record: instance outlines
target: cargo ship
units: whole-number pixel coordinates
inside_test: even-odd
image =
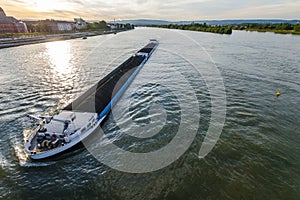
[[[159,45],[158,40],[150,40],[150,42],[144,47],[138,51],[88,90],[64,108],[57,114],[52,116],[36,116],[28,115],[29,118],[38,121],[37,125],[32,131],[28,138],[25,139],[25,150],[31,159],[36,160],[49,158],[65,152],[71,149],[94,132],[98,128],[125,91],[141,69],[145,64]]]

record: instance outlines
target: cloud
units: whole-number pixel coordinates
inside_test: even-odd
[[[2,0],[1,5],[9,15],[12,15],[18,18],[38,18],[42,19],[46,18],[63,19],[67,19],[71,20],[75,17],[82,17],[86,19],[103,19],[107,20],[120,19],[139,19],[143,18],[154,19],[161,19],[174,21],[181,20],[211,19],[246,18],[295,18],[299,17],[297,10],[300,6],[300,0],[254,0],[250,1],[240,0],[167,0],[164,1],[158,0],[134,0],[130,1],[120,0],[39,0],[13,0],[15,1]]]
[[[272,4],[268,4],[262,5],[256,4],[252,6],[246,7],[242,7],[238,9],[233,9],[229,11],[224,11],[213,17],[217,18],[241,18],[239,19],[246,18],[270,18],[268,19],[274,18],[295,19],[299,19],[299,15],[300,1],[296,1],[288,2],[277,1]]]

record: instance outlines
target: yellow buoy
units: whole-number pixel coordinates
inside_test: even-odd
[[[279,91],[278,92],[277,90],[276,95],[278,98],[281,94],[281,92]]]

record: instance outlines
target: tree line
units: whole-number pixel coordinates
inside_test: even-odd
[[[234,26],[233,24],[232,29],[237,30],[245,30],[267,32],[283,33],[300,34],[300,24],[293,24],[287,23],[273,24],[269,23],[265,24],[245,23],[247,24],[235,25]]]
[[[104,30],[108,30],[111,28],[107,25],[106,21],[102,20],[102,21],[91,23],[87,23],[87,29],[90,30],[101,30],[99,29]]]
[[[211,25],[207,25],[206,23],[201,24],[199,23],[193,23],[189,24],[178,25],[178,24],[160,25],[157,26],[153,25],[152,27],[166,28],[171,29],[176,29],[193,31],[208,32],[222,34],[232,34],[232,27],[230,26]]]
[[[260,24],[258,23],[247,23],[236,25],[208,25],[205,23],[202,24],[198,23],[192,23],[190,24],[179,24],[157,25],[152,25],[152,27],[155,27],[171,29],[176,29],[194,31],[209,32],[221,34],[232,34],[232,30],[245,30],[254,31],[267,32],[271,32],[287,34],[300,34],[300,24],[280,23],[281,24],[267,23]]]

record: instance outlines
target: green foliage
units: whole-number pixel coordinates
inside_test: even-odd
[[[176,29],[193,31],[208,32],[216,33],[221,34],[232,34],[232,28],[229,26],[215,26],[207,25],[206,23],[202,24],[196,23],[191,23],[193,24],[189,24],[181,25],[173,24],[157,26],[156,27],[172,29]]]
[[[110,28],[108,27],[106,21],[102,20],[103,21],[91,23],[87,23],[87,29],[92,30],[106,30]]]
[[[130,23],[127,23],[125,26],[126,29],[132,29],[132,27]]]
[[[36,32],[48,32],[49,30],[48,26],[43,22],[39,22],[35,27]]]
[[[300,32],[300,24],[296,24],[295,26],[294,24],[294,29],[296,32]]]
[[[271,32],[285,34],[300,34],[300,24],[291,24],[287,23],[275,24],[253,24],[247,23],[249,24],[245,24],[230,26],[235,30],[245,30],[263,32]]]
[[[182,25],[172,24],[167,25],[156,26],[154,27],[158,27],[172,29],[177,29],[193,31],[209,32],[221,34],[232,34],[232,30],[247,30],[252,31],[267,32],[271,32],[285,34],[300,34],[300,24],[295,24],[283,23],[279,24],[269,23],[260,24],[256,23],[247,23],[236,25],[218,26],[220,25],[207,25],[206,23],[202,24],[197,23],[194,23],[190,24],[186,24]]]
[[[11,38],[27,36],[36,36],[48,34],[49,33],[43,33],[34,32],[30,33],[10,33],[0,34],[0,38]]]
[[[293,30],[293,25],[285,23],[286,24],[280,24],[276,25],[276,30]]]
[[[87,23],[87,29],[91,30],[95,30],[99,28],[99,26],[97,22],[93,22],[95,23]]]
[[[99,22],[99,28],[102,29],[108,29],[108,27],[106,21],[103,20]]]
[[[35,26],[32,24],[27,24],[27,28],[29,32],[35,32],[36,30]]]

